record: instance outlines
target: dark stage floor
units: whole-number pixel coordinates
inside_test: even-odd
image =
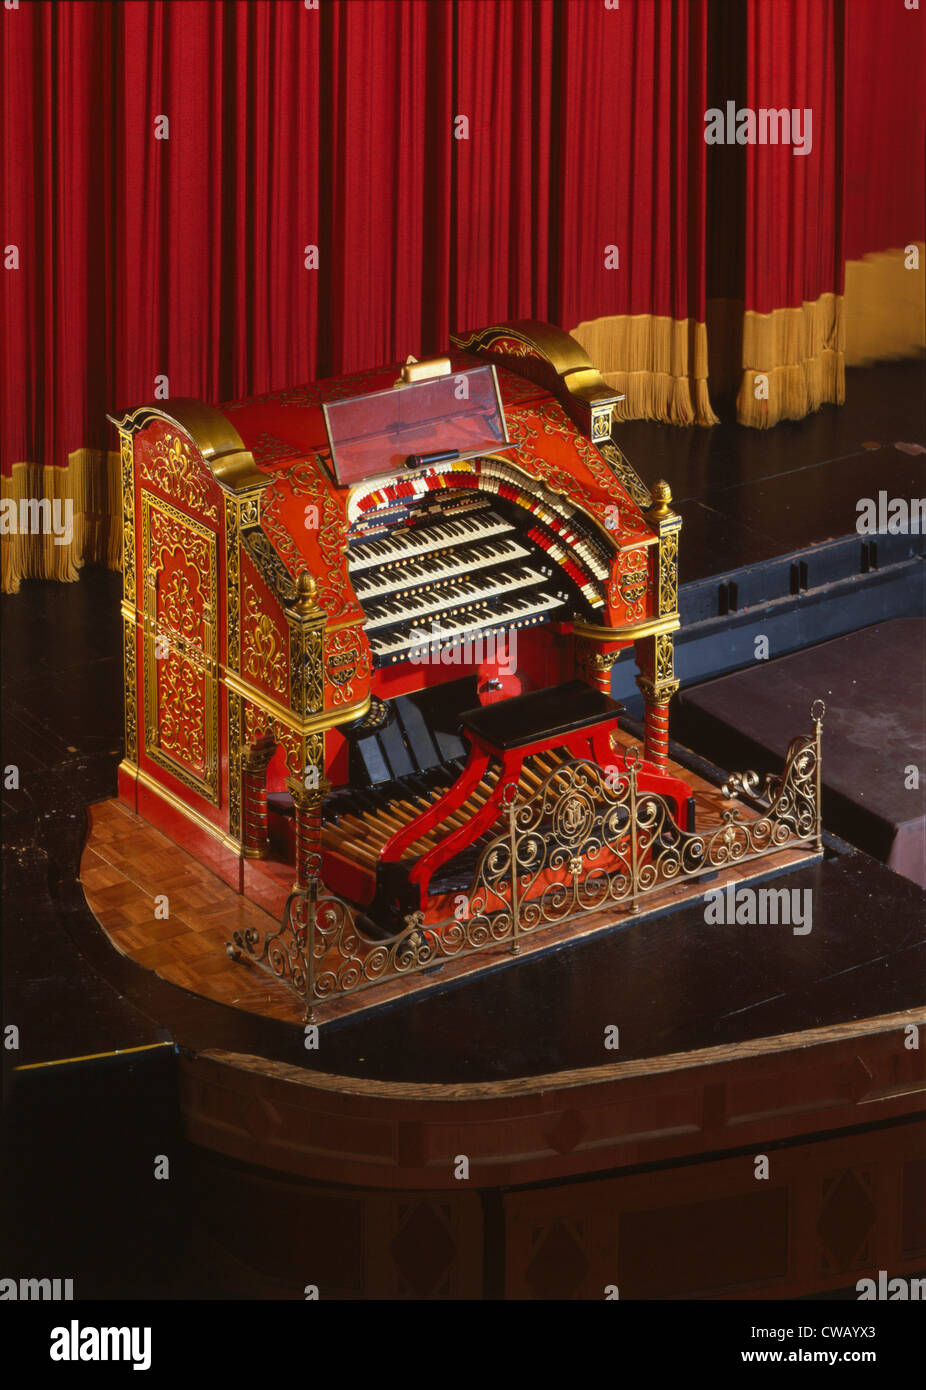
[[[924,455],[909,455],[896,448],[897,443],[926,444],[926,382],[922,362],[906,362],[846,371],[846,402],[842,407],[826,406],[804,420],[778,423],[771,431],[750,430],[726,421],[711,429],[678,427],[643,421],[621,423],[616,434],[621,448],[648,485],[661,476],[671,484],[674,509],[684,518],[679,560],[682,585],[856,533],[857,500],[885,490],[889,497],[914,497],[923,494]]]

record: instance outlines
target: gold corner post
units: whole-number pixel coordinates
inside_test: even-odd
[[[644,750],[646,759],[662,770],[668,767],[668,705],[680,685],[674,674],[673,638],[671,632],[661,632],[636,643],[637,662],[640,670],[637,684],[644,698]],[[672,496],[669,484],[661,479],[652,490],[653,504],[645,515],[658,534],[657,573],[655,577],[659,618],[678,616],[678,542],[682,519],[670,509]]]

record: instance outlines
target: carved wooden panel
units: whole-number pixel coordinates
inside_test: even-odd
[[[247,554],[240,555],[240,649],[241,673],[248,682],[265,691],[280,704],[288,706],[290,702],[289,631],[278,604]]]
[[[218,802],[218,693],[216,665],[217,538],[214,532],[163,500],[146,491],[142,495],[145,732],[143,749],[148,758],[214,804]]]
[[[653,600],[653,565],[654,547],[635,547],[621,550],[615,559],[608,588],[609,620],[616,625],[629,625],[641,622],[650,617],[656,616]]]
[[[167,424],[154,423],[137,439],[135,452],[139,480],[208,522],[218,525],[219,517],[217,489],[197,450],[190,440]]]
[[[363,698],[368,691],[371,667],[370,648],[360,626],[349,626],[324,633],[324,662],[325,708],[336,708],[351,704]]]

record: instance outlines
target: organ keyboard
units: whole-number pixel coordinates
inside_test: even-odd
[[[571,337],[547,325],[524,320],[459,339],[447,361],[398,378],[395,366],[225,405],[217,411],[189,399],[143,407],[118,418],[123,466],[126,747],[119,785],[124,798],[261,903],[279,906],[289,863],[299,885],[322,884],[356,906],[379,933],[393,932],[414,912],[431,924],[446,920],[449,893],[464,891],[509,799],[529,796],[577,756],[623,766],[609,693],[612,666],[623,654],[637,662],[647,738],[638,783],[666,797],[680,825],[690,815],[687,788],[666,774],[667,704],[675,689],[671,634],[677,629],[677,519],[664,483],[649,491],[621,454],[611,434],[614,396]]]

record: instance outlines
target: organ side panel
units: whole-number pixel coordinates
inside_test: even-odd
[[[168,421],[155,420],[134,437],[137,569],[135,602],[140,653],[141,688],[136,703],[138,719],[138,766],[217,824],[222,818],[220,787],[219,661],[225,564],[220,547],[222,516],[222,493],[192,442]]]

